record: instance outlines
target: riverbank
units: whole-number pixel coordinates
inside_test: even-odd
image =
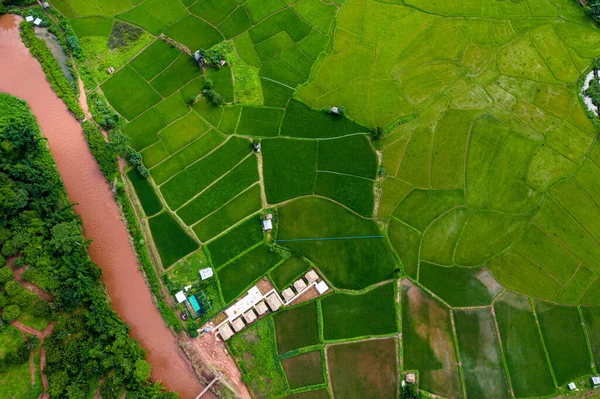
[[[0,20],[0,50],[4,56],[0,68],[0,90],[24,99],[28,102],[49,144],[70,200],[75,204],[74,209],[81,217],[86,238],[93,240],[89,252],[92,259],[103,270],[102,279],[106,285],[112,307],[131,328],[131,336],[138,341],[147,352],[147,360],[152,366],[152,378],[163,382],[166,387],[178,393],[184,398],[193,398],[203,388],[195,377],[190,366],[177,346],[176,341],[153,303],[135,255],[130,245],[128,232],[120,217],[118,206],[85,140],[81,126],[51,88],[40,65],[30,54],[19,38],[18,27],[19,18],[12,16],[3,16]]]

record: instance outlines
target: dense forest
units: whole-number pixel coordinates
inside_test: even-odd
[[[5,322],[9,322],[19,311],[24,296],[15,295],[10,269],[6,265],[7,259],[16,257],[15,266],[28,265],[23,278],[36,284],[54,296],[54,303],[43,306],[45,314],[56,322],[53,332],[43,343],[47,364],[44,371],[48,378],[48,393],[54,398],[88,398],[98,385],[103,399],[120,398],[126,389],[128,398],[169,399],[178,397],[173,392],[165,392],[161,384],[149,381],[150,366],[144,359],[144,350],[128,334],[128,327],[111,308],[100,279],[101,271],[91,260],[87,252],[89,244],[83,236],[79,217],[74,213],[51,155],[34,117],[24,101],[5,94],[0,94],[0,276],[5,276],[0,281],[0,304]],[[9,367],[10,363],[26,357],[9,353],[0,355],[0,367]],[[35,344],[30,342],[25,350]]]

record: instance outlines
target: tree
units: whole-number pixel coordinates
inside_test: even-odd
[[[72,252],[75,246],[81,246],[83,239],[79,225],[74,221],[70,222],[64,222],[58,224],[52,228],[52,237],[49,244],[57,251],[64,254],[68,254]]]
[[[115,155],[126,156],[129,146],[130,137],[124,134],[118,130],[114,130],[109,136],[109,147]]]
[[[13,275],[12,270],[7,266],[5,266],[0,268],[0,284],[3,284],[8,282],[13,279]]]
[[[11,280],[6,283],[4,288],[5,292],[9,297],[13,297],[19,294],[23,289],[20,284],[16,281],[15,280]]]
[[[415,385],[411,384],[406,384],[402,387],[400,397],[402,399],[419,399],[421,398],[421,394],[419,390],[417,389]]]
[[[139,359],[135,362],[135,366],[134,377],[137,382],[141,384],[145,382],[150,376],[151,367],[149,363],[143,359]]]
[[[382,128],[379,126],[375,126],[371,131],[372,138],[375,140],[377,140],[383,137],[384,132]]]
[[[3,309],[2,314],[2,318],[5,322],[9,323],[17,319],[21,314],[21,310],[19,306],[17,305],[8,305]]]

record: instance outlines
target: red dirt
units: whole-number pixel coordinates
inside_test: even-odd
[[[55,299],[47,292],[41,289],[40,287],[33,283],[25,281],[22,278],[23,273],[28,269],[28,266],[25,266],[18,268],[14,266],[15,257],[8,259],[7,263],[13,272],[15,280],[17,280],[23,287],[37,295],[45,301],[50,302]]]
[[[217,338],[215,333],[207,333],[202,336],[191,340],[194,346],[207,364],[211,364],[215,368],[222,372],[229,383],[237,392],[237,398],[244,399],[253,399],[242,381],[241,375],[234,361],[227,351],[224,342]]]

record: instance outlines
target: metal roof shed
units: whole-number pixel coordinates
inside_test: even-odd
[[[256,303],[255,309],[259,316],[260,316],[264,315],[267,311],[268,309],[266,304],[264,303],[266,302],[261,302],[257,304]]]
[[[329,290],[329,288],[325,281],[320,281],[316,286],[317,292],[318,290],[319,295],[321,295],[327,291]]]
[[[295,296],[295,295],[291,288],[286,288],[286,289],[282,291],[281,295],[282,295],[285,301],[288,301]]]
[[[299,293],[306,289],[307,285],[303,279],[301,278],[294,282],[294,287],[298,293]]]
[[[205,280],[213,276],[213,269],[209,267],[210,268],[206,268],[202,269],[199,271],[201,279],[204,280]]]
[[[253,311],[255,310],[250,309],[243,315],[244,319],[246,322],[246,324],[250,324],[256,320],[257,318],[256,313]]]
[[[273,227],[272,225],[272,221],[270,219],[267,219],[263,220],[263,231],[271,231]]]
[[[269,305],[270,309],[274,312],[278,310],[282,305],[282,303],[280,299],[275,293],[271,293],[270,295],[266,297],[267,304]]]
[[[218,333],[219,333],[224,341],[226,341],[234,335],[234,334],[229,325],[228,324],[224,324],[218,329]]]
[[[315,269],[312,269],[304,275],[309,284],[313,282],[318,280],[319,276],[318,275],[314,270]]]
[[[236,319],[231,323],[235,332],[238,332],[242,330],[245,326],[244,322],[243,322],[241,317]]]

